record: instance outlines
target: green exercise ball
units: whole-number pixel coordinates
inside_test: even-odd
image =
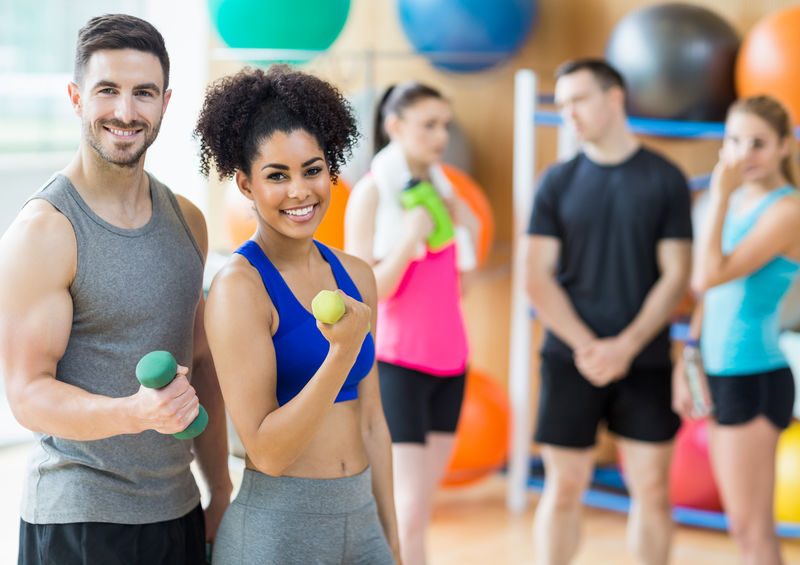
[[[350,0],[306,0],[298,1],[276,0],[208,0],[211,18],[224,42],[231,48],[291,49],[304,50],[325,50],[333,43],[340,33],[346,21],[350,7]]]

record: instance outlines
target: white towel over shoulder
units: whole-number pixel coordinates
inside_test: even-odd
[[[406,159],[399,145],[391,143],[373,157],[371,171],[378,190],[379,200],[376,217],[373,252],[376,261],[385,258],[402,235],[404,210],[400,202],[399,194],[408,184],[412,178]],[[461,226],[455,226],[459,269],[463,271],[474,269],[476,264],[475,248],[468,230]],[[455,190],[439,165],[435,164],[429,168],[429,177],[440,196],[447,201],[453,198]],[[424,257],[425,249],[422,245],[416,257]]]

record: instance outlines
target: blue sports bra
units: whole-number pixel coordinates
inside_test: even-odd
[[[284,405],[297,395],[315,374],[327,356],[330,345],[317,327],[315,318],[297,299],[281,275],[256,242],[248,240],[235,252],[244,256],[259,273],[267,291],[279,315],[279,327],[273,338],[277,367],[276,393],[279,405]],[[334,402],[350,401],[358,397],[357,387],[360,381],[367,376],[374,364],[375,356],[374,342],[371,334],[367,334],[356,360]],[[362,302],[359,291],[335,254],[323,244],[315,241],[320,253],[330,266],[338,287],[347,295]]]

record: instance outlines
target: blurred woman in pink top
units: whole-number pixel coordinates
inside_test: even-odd
[[[425,536],[431,513],[433,494],[444,473],[451,453],[463,396],[468,347],[461,305],[460,272],[475,267],[474,236],[479,226],[467,205],[458,198],[439,165],[449,139],[448,128],[452,118],[451,105],[437,90],[417,82],[407,82],[388,89],[378,105],[376,120],[376,153],[369,173],[356,184],[349,199],[345,224],[346,251],[372,264],[377,279],[379,304],[376,346],[382,399],[393,442],[394,485],[402,559],[405,565],[425,564]],[[450,218],[431,213],[425,204],[405,210],[400,197],[404,190],[412,190],[422,181],[433,185]],[[447,242],[430,245],[431,235],[450,221],[455,233]]]

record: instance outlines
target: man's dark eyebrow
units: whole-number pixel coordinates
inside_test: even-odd
[[[145,83],[134,86],[133,90],[153,90],[156,94],[160,94],[161,91],[157,84],[153,83]],[[94,85],[93,90],[104,87],[120,88],[118,84],[112,81],[104,80],[100,80]]]
[[[105,80],[100,80],[93,86],[92,90],[94,90],[101,87],[108,87],[119,88],[119,85],[111,81]]]
[[[134,86],[133,90],[153,90],[156,94],[160,94],[161,90],[159,86],[155,83],[145,83]]]

